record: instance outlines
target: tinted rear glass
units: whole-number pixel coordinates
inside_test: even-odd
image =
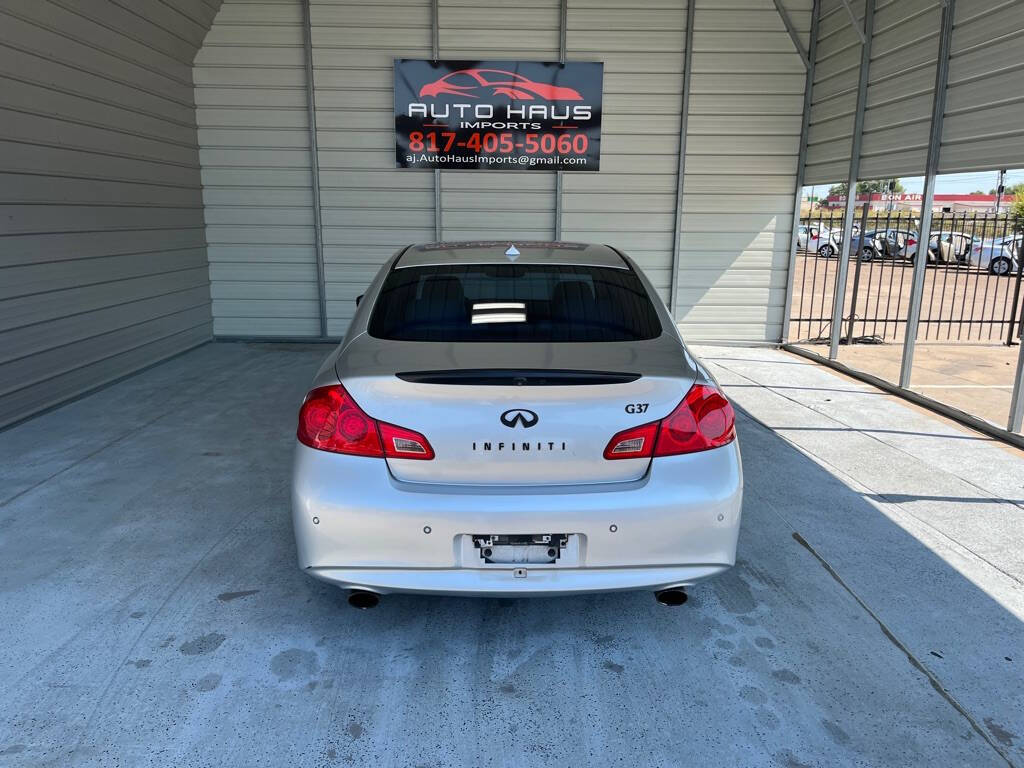
[[[658,315],[638,277],[631,270],[588,266],[521,264],[485,264],[477,265],[436,265],[395,269],[386,277],[369,322],[369,335],[382,339],[413,341],[546,342],[590,342],[633,341],[656,338],[662,332]]]

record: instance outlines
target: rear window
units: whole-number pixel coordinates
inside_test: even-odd
[[[368,324],[371,337],[402,341],[517,342],[590,342],[635,341],[655,338],[661,334],[660,320],[640,280],[631,270],[575,265],[485,264],[477,265],[437,265],[401,268],[388,273]]]

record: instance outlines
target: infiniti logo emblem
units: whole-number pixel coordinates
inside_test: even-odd
[[[519,425],[525,428],[530,428],[537,424],[538,420],[538,416],[535,412],[525,409],[511,409],[502,413],[500,417],[501,423],[507,427],[513,428]]]

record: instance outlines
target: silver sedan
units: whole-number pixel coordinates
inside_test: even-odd
[[[735,563],[743,480],[732,407],[710,374],[687,349],[658,294],[633,261],[612,247],[569,243],[476,243],[410,245],[383,265],[359,304],[343,342],[323,362],[300,409],[293,477],[293,520],[300,567],[312,576],[351,589],[350,602],[361,608],[376,604],[379,594],[406,592],[501,596],[551,595],[616,590],[654,590],[669,605],[686,601],[685,587],[726,570]]]

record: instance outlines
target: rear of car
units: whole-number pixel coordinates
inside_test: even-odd
[[[1012,238],[998,238],[986,240],[975,239],[974,247],[971,256],[972,262],[998,276],[1013,275],[1019,268],[1021,237]]]
[[[384,266],[361,301],[344,342],[323,364],[300,412],[293,484],[293,519],[301,568],[319,578],[358,590],[493,595],[549,594],[685,586],[724,570],[735,562],[742,481],[733,410],[709,374],[687,351],[657,294],[631,261],[608,247],[558,243],[475,243],[407,248]]]
[[[813,225],[800,225],[798,233],[798,247],[810,252],[814,252],[825,257],[831,257],[837,255],[839,248],[838,234],[827,227],[811,224]]]

